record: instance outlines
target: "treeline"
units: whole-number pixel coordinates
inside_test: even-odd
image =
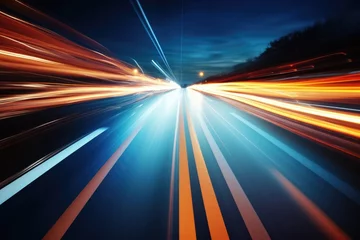
[[[360,62],[360,12],[350,13],[343,16],[317,22],[305,29],[293,32],[271,42],[269,44],[265,51],[255,58],[249,59],[245,62],[234,66],[233,71],[222,76],[229,76],[235,74],[250,72],[287,63],[295,62],[336,52],[345,52],[347,55],[347,60],[353,62]],[[207,79],[209,81],[216,80],[219,76],[214,76]]]
[[[265,51],[257,57],[253,59],[249,59],[246,63],[240,64],[234,67],[235,72],[243,70],[250,71],[285,63],[314,57],[335,52],[343,51],[352,53],[358,51],[360,46],[360,14],[350,14],[346,16],[330,19],[325,21],[319,22],[300,31],[296,31],[271,42],[269,44]]]

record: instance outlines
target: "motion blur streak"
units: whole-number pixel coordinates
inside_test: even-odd
[[[140,0],[135,0],[138,7],[141,13],[141,15],[138,11],[133,1],[130,1],[134,8],[134,9],[138,16],[142,24],[149,36],[154,45],[163,61],[169,71],[172,76],[173,79],[177,79],[176,78],[167,60],[159,42],[149,22],[141,5],[139,1]]]
[[[252,114],[286,129],[332,148],[345,152],[358,158],[360,157],[360,145],[358,141],[360,137],[360,115],[356,106],[360,99],[360,74],[349,74],[340,76],[309,78],[265,82],[255,81],[220,83],[202,84],[191,86],[191,88],[217,97],[223,98],[230,103]]]
[[[179,121],[180,107],[180,102],[181,98],[178,99],[175,128],[172,157],[171,170],[170,188],[169,203],[169,207],[168,224],[168,228],[167,239],[170,240],[172,239],[172,231],[173,219],[174,199],[174,194],[175,174],[175,165],[177,148],[178,138]]]
[[[52,18],[18,1],[5,0],[5,9],[12,13],[0,12],[0,239],[176,239],[185,240],[208,239],[222,240],[231,239],[360,239],[359,223],[355,220],[360,219],[360,73],[331,69],[331,76],[319,69],[323,66],[330,69],[324,62],[330,59],[335,65],[336,59],[355,64],[357,60],[343,51],[310,59],[244,73],[229,78],[223,75],[216,84],[211,77],[184,89],[180,89],[169,63],[179,68],[175,61],[177,52],[168,47],[163,50],[138,0],[131,1],[163,62],[150,61],[166,79],[154,78],[145,74],[139,63],[148,71],[145,64],[146,45],[137,47],[134,41],[118,48],[136,47],[130,51],[145,51],[136,53],[135,66],[116,59],[103,46]],[[215,53],[208,59],[216,59],[194,71],[209,76],[218,64]],[[186,23],[183,11],[192,0],[182,4],[180,69],[186,69],[182,60],[183,27]],[[189,63],[203,54],[201,44],[194,54],[184,45]],[[121,25],[130,31],[134,29],[127,15],[122,15],[126,21]],[[169,30],[172,41],[177,28],[166,28],[159,31],[163,38],[165,30]],[[191,79],[184,79],[181,83],[184,88]],[[222,45],[218,38],[209,41]],[[296,73],[302,73],[289,79],[285,77]],[[167,61],[165,54],[173,57]],[[161,12],[166,17],[170,12]],[[104,2],[93,2],[102,6]]]
[[[135,124],[135,129],[119,147],[109,159],[105,163],[99,170],[96,174],[86,186],[79,194],[47,233],[43,238],[45,240],[61,239],[70,226],[89,200],[96,190],[113,167],[133,140],[144,125],[144,117],[146,118],[154,109],[158,105],[156,104],[145,113]]]
[[[57,84],[57,86],[48,85],[40,89],[42,92],[30,94],[22,94],[17,96],[13,96],[0,98],[0,119],[11,117],[21,114],[29,113],[34,111],[52,107],[57,107],[59,106],[106,98],[117,97],[137,94],[142,92],[146,93],[166,91],[170,90],[171,86],[132,86],[121,86],[117,85],[113,86],[93,85],[90,87],[82,85],[73,84],[69,85],[61,85]]]
[[[360,193],[344,182],[329,172],[325,170],[315,163],[308,159],[298,152],[294,150],[290,147],[284,143],[278,140],[264,131],[260,129],[253,124],[241,117],[233,113],[230,113],[235,117],[254,130],[273,144],[278,147],[296,160],[303,165],[316,174],[335,188],[351,199],[356,202],[360,205]]]
[[[290,182],[280,173],[276,170],[272,170],[273,174],[283,186],[295,200],[304,210],[308,215],[313,222],[327,235],[328,239],[339,240],[346,240],[351,238],[345,234],[331,219],[327,216],[315,205],[304,195]]]
[[[160,92],[178,88],[176,83],[158,79],[142,74],[134,74],[132,66],[99,52],[81,46],[49,30],[17,18],[6,13],[0,11],[0,38],[2,42],[0,49],[0,67],[16,72],[22,72],[34,74],[45,74],[44,80],[38,80],[23,81],[15,79],[1,84],[0,90],[15,89],[20,92],[10,96],[0,96],[0,119],[27,113],[36,110],[87,101],[122,96],[144,92]],[[63,76],[80,78],[76,84],[64,83],[54,76]],[[12,78],[19,78],[19,76],[12,76]],[[32,93],[27,93],[30,89]]]
[[[83,146],[99,135],[104,132],[108,128],[102,128],[98,129],[79,140],[69,146],[44,162],[32,169],[14,181],[4,187],[4,188],[0,189],[0,205],[20,191],[56,165]]]
[[[199,84],[191,87],[203,91],[222,91],[236,93],[248,94],[266,97],[270,97],[291,100],[316,101],[342,103],[357,103],[359,98],[360,86],[360,73],[355,73],[353,74],[349,74],[327,77],[312,77],[292,79],[286,79],[279,81],[249,81],[235,82],[219,83]]]

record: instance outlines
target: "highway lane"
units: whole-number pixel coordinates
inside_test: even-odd
[[[95,129],[107,124],[106,121],[111,121],[111,119],[122,114],[136,106],[136,103],[147,97],[149,95],[143,94],[94,101],[62,107],[52,108],[12,118],[2,119],[0,121],[2,128],[0,135],[0,157],[5,168],[0,168],[0,182],[17,172],[23,169],[42,157],[68,144],[78,138],[88,133],[91,129]]]
[[[86,134],[90,133],[100,127],[107,127],[106,131],[95,138],[78,151],[71,155],[53,169],[45,174],[32,184],[16,195],[8,201],[1,205],[2,216],[8,216],[1,219],[1,224],[8,233],[8,237],[20,238],[34,234],[34,238],[41,238],[56,220],[63,209],[59,206],[66,206],[70,204],[73,199],[94,174],[111,155],[133,127],[133,125],[142,115],[151,104],[153,104],[157,97],[155,95],[154,99],[151,98],[133,105],[130,109],[113,111],[111,117],[107,114],[100,125],[96,122],[93,123],[93,127],[88,127],[91,124],[86,124],[88,128]],[[23,226],[25,231],[18,231],[18,226]],[[60,138],[66,136],[67,132],[57,136]],[[76,137],[66,144],[72,143]],[[80,127],[77,123],[73,128]],[[33,194],[40,191],[41,195]],[[50,214],[55,210],[55,215]],[[103,141],[108,138],[111,141]],[[70,198],[65,198],[68,194]],[[53,218],[50,221],[48,217]],[[59,167],[59,171],[55,170]],[[62,171],[65,167],[66,171]],[[41,206],[40,210],[37,206]]]
[[[165,239],[167,232],[169,196],[173,146],[177,107],[179,99],[175,96],[179,94],[174,92],[166,95],[157,102],[154,111],[144,120],[147,122],[139,122],[141,129],[102,183],[64,237],[66,239],[73,239],[77,238],[86,239],[96,238],[101,239],[147,239],[150,235],[154,239]],[[88,230],[84,231],[85,225]]]
[[[354,159],[316,144],[268,123],[218,99],[189,90],[181,89],[151,97],[133,104],[126,109],[99,114],[99,119],[78,120],[80,126],[86,123],[80,136],[74,137],[69,143],[100,129],[103,131],[89,141],[0,206],[2,236],[6,239],[60,239],[144,239],[339,239],[360,238],[356,219],[360,218],[358,177],[356,173],[356,163],[346,164]]]
[[[214,98],[198,94],[197,97],[191,96],[201,102],[193,111],[194,119],[198,119],[200,127],[195,128],[199,131],[198,135],[204,135],[204,127],[208,129],[208,135],[213,136],[215,143],[230,166],[272,239],[321,239],[325,237],[334,236],[334,232],[326,232],[321,219],[332,219],[332,226],[338,225],[345,232],[356,239],[359,235],[355,219],[359,218],[358,192],[358,188],[359,178],[350,172],[346,162],[355,160],[332,151],[267,123]],[[305,197],[312,202],[316,208],[308,209],[309,205],[303,202],[304,198],[294,197],[290,194],[296,188]],[[353,196],[337,184],[341,181],[356,192]],[[204,152],[210,152],[209,147],[204,139]],[[314,216],[320,209],[322,217]],[[342,166],[336,161],[341,155]],[[333,178],[329,178],[329,174],[333,175],[337,182]],[[221,175],[216,166],[217,175]],[[212,159],[209,155],[209,165]],[[282,145],[275,141],[281,141]],[[297,151],[297,154],[289,150]]]

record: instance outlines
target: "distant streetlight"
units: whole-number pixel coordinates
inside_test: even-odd
[[[138,74],[138,69],[136,68],[134,68],[133,71],[134,74]]]
[[[199,76],[202,77],[204,76],[204,72],[202,70],[200,73],[199,71]]]

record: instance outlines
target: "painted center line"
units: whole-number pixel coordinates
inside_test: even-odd
[[[194,214],[193,208],[191,187],[190,176],[186,144],[185,127],[183,111],[182,107],[180,107],[179,122],[179,240],[192,240],[196,239],[196,232]]]
[[[228,233],[225,225],[221,211],[216,196],[209,174],[200,146],[195,130],[194,125],[191,119],[190,115],[188,111],[185,112],[187,116],[191,142],[192,144],[196,167],[198,175],[204,205],[210,233],[211,239],[218,240],[224,240],[229,239]]]
[[[66,158],[86,144],[102,133],[108,129],[106,128],[99,128],[71,145],[58,153],[44,162],[10,183],[0,190],[0,205],[6,201],[27,186],[59,163]]]

